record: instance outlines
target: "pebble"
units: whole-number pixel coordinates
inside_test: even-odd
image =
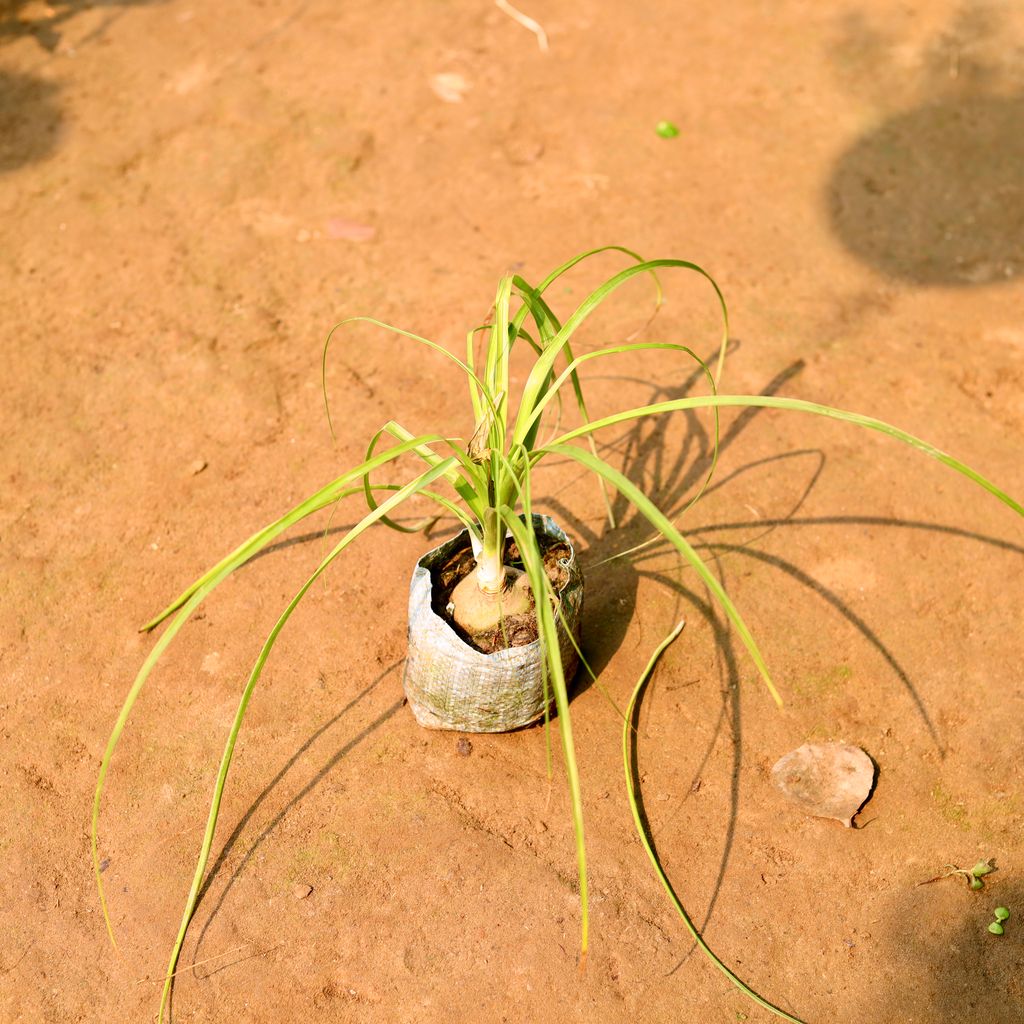
[[[296,883],[292,889],[292,893],[295,898],[301,900],[306,898],[313,892],[313,888],[311,885],[303,883]]]
[[[430,87],[439,98],[448,103],[461,103],[464,95],[471,87],[469,82],[464,76],[455,72],[444,72],[432,76],[430,80]]]

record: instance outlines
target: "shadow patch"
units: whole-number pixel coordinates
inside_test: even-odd
[[[980,285],[1011,280],[1024,271],[1024,96],[977,96],[950,98],[894,117],[857,141],[840,157],[828,185],[827,199],[832,227],[846,247],[865,262],[891,276],[926,285]]]
[[[45,159],[55,150],[62,129],[63,115],[54,98],[59,86],[36,77],[0,69],[0,174],[15,170],[22,166]]]

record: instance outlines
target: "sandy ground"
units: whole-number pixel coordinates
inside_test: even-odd
[[[815,399],[883,417],[957,455],[1019,497],[1024,494],[1024,18],[1018,4],[733,2],[619,4],[596,0],[532,4],[551,48],[486,0],[413,4],[224,0],[219,4],[0,0],[0,495],[3,877],[0,1019],[6,1022],[150,1021],[196,855],[216,764],[247,670],[275,616],[323,552],[322,518],[223,586],[150,680],[112,766],[100,829],[118,950],[105,936],[88,857],[88,810],[100,756],[123,696],[153,641],[136,628],[221,554],[361,457],[369,435],[388,418],[464,436],[473,429],[463,391],[440,359],[362,328],[338,340],[328,376],[341,430],[332,444],[318,391],[322,339],[341,316],[369,313],[460,348],[510,266],[534,280],[577,251],[608,243],[698,261],[718,278],[730,304],[733,343],[722,388]],[[1008,1022],[1024,1015],[1024,795],[1022,791],[1024,522],[946,468],[891,441],[807,416],[727,414],[717,485],[683,520],[753,627],[787,702],[779,713],[695,580],[666,555],[589,570],[584,639],[606,688],[584,687],[573,702],[591,866],[593,944],[585,973],[577,972],[580,914],[563,771],[547,780],[543,729],[473,739],[468,757],[453,735],[419,730],[400,694],[408,574],[430,540],[375,530],[306,602],[285,631],[250,710],[226,793],[212,876],[186,943],[173,1006],[175,1021],[767,1021],[693,950],[634,838],[622,783],[617,712],[655,643],[682,614],[689,624],[659,669],[639,715],[644,804],[665,866],[712,947],[762,994],[808,1022]],[[775,794],[768,771],[779,755],[811,738],[859,743],[879,764],[878,785],[855,830],[800,815]],[[604,439],[633,476],[673,510],[692,493],[707,420]],[[585,568],[647,536],[633,514],[608,531],[595,485],[558,466],[537,482],[542,500],[577,540]],[[678,360],[654,356],[593,375],[589,388],[597,412],[695,386]],[[717,328],[711,292],[693,275],[676,274],[650,336],[713,352]],[[591,340],[622,337],[648,316],[652,292],[641,284],[618,295],[588,328]],[[953,881],[918,888],[945,865],[991,857],[1000,868],[980,895]],[[563,310],[622,261],[607,255],[552,296]],[[1015,912],[1001,940],[985,932],[996,904]],[[654,133],[660,119],[679,125],[676,139]]]

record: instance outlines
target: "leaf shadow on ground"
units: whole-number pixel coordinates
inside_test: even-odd
[[[635,611],[637,586],[640,576],[627,552],[648,539],[651,529],[645,517],[620,495],[612,495],[611,510],[616,524],[612,528],[606,518],[598,530],[575,515],[559,500],[559,493],[576,491],[588,474],[580,472],[564,478],[559,490],[542,498],[583,542],[591,565],[582,566],[588,579],[599,571],[603,579],[600,588],[591,587],[584,610],[584,633],[591,637],[584,652],[597,677],[620,646]],[[649,496],[670,519],[677,520],[707,478],[714,456],[714,436],[711,417],[696,410],[682,410],[686,431],[681,445],[666,445],[670,417],[661,416],[635,422],[615,438],[602,437],[599,446],[600,457],[617,461],[623,473]],[[678,386],[665,387],[632,378],[596,378],[622,386],[638,385],[650,388],[644,404],[687,398],[704,379],[704,371],[699,367]],[[763,410],[745,407],[718,437],[718,456],[727,451]],[[798,359],[775,376],[760,393],[773,396],[803,370],[803,361]],[[584,672],[576,680],[576,694],[585,693],[592,683]],[[730,341],[730,355],[738,349],[738,343]],[[545,465],[561,465],[555,459]]]
[[[620,646],[630,622],[635,618],[638,584],[646,579],[668,590],[674,603],[670,614],[663,612],[666,631],[689,605],[711,628],[718,656],[719,689],[722,699],[718,715],[692,778],[696,782],[725,729],[731,741],[730,803],[717,876],[697,930],[702,932],[709,923],[724,882],[735,838],[740,796],[742,720],[739,697],[740,667],[746,655],[720,608],[705,591],[684,585],[677,572],[662,567],[675,550],[663,541],[635,555],[597,566],[606,573],[597,600],[585,607],[584,650],[597,677]],[[774,518],[702,524],[688,535],[691,543],[706,559],[728,593],[724,557],[753,559],[776,569],[815,595],[853,627],[887,664],[913,706],[940,758],[946,755],[944,742],[919,689],[879,632],[835,592],[791,561],[759,548],[758,543],[780,528],[881,526],[930,532],[973,540],[1001,550],[1024,555],[1024,547],[1012,542],[940,523],[862,515],[802,517],[798,515],[824,469],[825,455],[818,449],[804,449],[780,453],[739,467],[707,488],[705,497],[753,469],[790,460],[812,458],[817,464],[785,514]],[[685,507],[688,494],[702,483],[710,463],[713,435],[690,414],[687,424],[689,439],[677,458],[668,463],[660,441],[662,425],[638,424],[627,435],[611,443],[623,458],[624,472],[674,520]],[[617,530],[600,533],[572,516],[556,497],[546,499],[575,532],[587,540],[587,554],[601,558],[610,544],[622,552],[643,541],[646,522],[638,513],[625,514],[621,506],[614,508],[621,525]],[[719,450],[724,451],[762,410],[746,408],[721,435]],[[677,389],[655,388],[650,403],[684,397],[699,380],[697,374]],[[761,390],[764,395],[776,394],[801,368],[799,361],[786,369]],[[643,809],[642,789],[634,761],[634,784],[643,820],[656,850],[656,842]],[[740,531],[749,533],[740,543],[718,540],[712,535]],[[581,669],[575,685],[579,694],[593,684]],[[697,949],[693,944],[673,972]],[[589,578],[597,575],[593,568],[584,570]],[[641,720],[638,700],[636,723]],[[645,688],[650,702],[652,687]]]
[[[200,959],[198,952],[210,927],[222,908],[231,890],[259,849],[291,811],[298,805],[359,745],[370,737],[399,711],[404,702],[398,699],[352,734],[327,758],[316,772],[288,802],[281,807],[250,842],[217,895],[216,901],[207,913],[195,942],[195,960]],[[265,801],[296,765],[320,740],[352,712],[386,679],[402,666],[404,659],[400,659],[387,667],[331,718],[316,729],[304,740],[247,808],[222,846],[199,891],[197,913],[204,900],[210,897],[213,882],[227,869],[229,857],[241,840],[248,825]]]

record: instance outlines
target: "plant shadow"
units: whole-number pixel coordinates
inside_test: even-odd
[[[59,87],[55,84],[33,75],[0,69],[0,174],[8,173],[26,165],[46,159],[56,148],[62,131],[63,115],[55,100]]]
[[[55,152],[63,135],[65,115],[57,101],[60,85],[35,74],[0,68],[0,174],[9,173],[27,165],[45,160]],[[78,48],[101,38],[113,22],[122,15],[127,7],[162,3],[166,0],[52,0],[47,4],[28,3],[21,0],[0,0],[0,45],[32,36],[44,51],[52,54],[61,45],[64,27],[77,15],[96,8],[106,8],[110,11],[101,22],[75,43]]]
[[[351,736],[328,758],[302,788],[281,807],[250,842],[217,895],[216,901],[207,914],[195,943],[196,960],[208,930],[221,910],[231,890],[263,843],[277,828],[290,812],[324,781],[327,776],[360,744],[371,736],[394,716],[405,702],[401,699],[394,702]],[[248,825],[263,804],[310,749],[372,693],[381,683],[402,666],[404,657],[388,666],[331,718],[309,735],[286,761],[247,808],[222,846],[214,863],[207,873],[199,891],[196,911],[210,895],[212,884],[226,869],[231,854],[242,838]]]
[[[695,784],[726,729],[731,743],[730,802],[718,871],[698,932],[707,928],[723,885],[734,843],[740,796],[742,719],[739,697],[740,665],[747,652],[738,646],[731,625],[707,593],[689,587],[659,564],[676,551],[663,539],[638,554],[627,554],[651,532],[641,514],[614,507],[621,526],[597,532],[572,514],[555,496],[544,499],[575,532],[587,540],[586,553],[601,560],[584,572],[589,580],[599,576],[602,586],[589,588],[584,627],[584,653],[597,677],[620,646],[635,612],[639,583],[645,579],[668,590],[674,603],[670,614],[662,608],[666,628],[682,617],[683,605],[688,605],[711,627],[717,651],[721,707],[693,776]],[[726,487],[740,475],[768,464],[811,457],[817,463],[784,516],[702,525],[689,536],[694,548],[703,554],[727,592],[723,557],[752,559],[775,568],[819,598],[851,626],[883,658],[913,706],[941,760],[947,755],[944,741],[920,691],[880,633],[834,591],[789,560],[759,549],[757,543],[778,529],[795,526],[882,526],[933,532],[973,540],[1001,550],[1024,555],[1024,547],[1002,539],[939,523],[857,515],[802,517],[798,515],[824,470],[825,456],[819,449],[800,449],[742,465],[705,490],[705,496]],[[622,456],[624,473],[647,493],[672,521],[686,510],[687,495],[701,484],[711,464],[713,436],[691,417],[688,423],[690,441],[675,460],[666,461],[658,425],[636,424],[625,436],[603,447]],[[721,435],[719,453],[733,443],[761,409],[746,409]],[[655,388],[650,403],[685,396],[698,380],[697,373],[677,389]],[[762,389],[763,396],[775,393],[800,370],[802,363],[794,363]],[[634,748],[634,788],[642,819],[656,851],[643,808],[642,789],[636,768]],[[749,534],[739,543],[717,540],[707,535],[742,530]],[[576,696],[595,684],[581,669],[576,682]],[[640,703],[638,699],[634,721],[640,738]],[[627,556],[608,562],[607,548],[612,547],[611,558],[623,551]],[[654,692],[648,683],[643,691],[649,704]],[[688,797],[688,791],[677,802],[677,812]],[[694,944],[673,971],[693,953]]]
[[[588,579],[600,571],[601,587],[591,587],[584,609],[585,654],[595,676],[599,676],[621,644],[636,608],[636,593],[640,577],[627,553],[650,538],[651,529],[645,517],[617,493],[610,502],[615,526],[606,519],[598,530],[574,515],[554,494],[545,495],[544,500],[583,542],[592,564],[582,566]],[[666,446],[665,439],[669,426],[666,416],[636,422],[618,436],[599,444],[601,457],[615,456],[628,480],[642,489],[670,519],[678,520],[706,480],[715,460],[715,435],[696,410],[682,410],[686,431],[682,446]],[[686,398],[705,377],[699,367],[677,387],[666,387],[626,378],[610,378],[621,383],[642,384],[650,388],[645,404]],[[718,458],[738,439],[763,410],[753,407],[742,409],[718,438]],[[778,373],[759,393],[764,396],[775,395],[804,368],[803,360],[797,360]],[[593,683],[585,672],[578,673],[575,694],[585,693]],[[576,475],[559,489],[572,490],[585,474]],[[738,348],[738,342],[730,341],[730,354]],[[601,556],[595,565],[592,556]],[[711,493],[720,483],[704,492]]]
[[[83,12],[97,8],[110,8],[111,13],[79,43],[89,42],[101,36],[126,7],[163,3],[167,0],[52,0],[44,5],[31,3],[24,0],[0,0],[0,42],[31,36],[35,38],[41,48],[48,52],[54,52],[62,41],[62,29],[72,19]]]

